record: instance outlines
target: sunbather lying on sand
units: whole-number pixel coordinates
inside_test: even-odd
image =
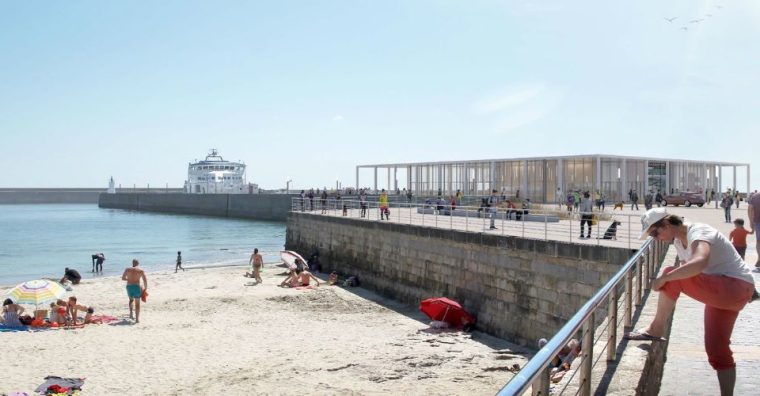
[[[299,286],[299,275],[295,272],[297,271],[293,269],[292,271],[291,269],[285,279],[281,282],[279,286],[282,287],[295,287]]]

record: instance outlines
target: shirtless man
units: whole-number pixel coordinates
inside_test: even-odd
[[[257,248],[255,248],[254,251],[249,260],[249,262],[252,266],[252,273],[246,273],[245,277],[250,277],[255,278],[257,283],[262,283],[262,280],[260,276],[260,271],[263,265],[263,259]]]
[[[130,318],[135,318],[137,323],[139,323],[140,309],[140,300],[143,290],[147,291],[148,287],[147,277],[142,269],[138,267],[140,262],[136,259],[132,259],[132,268],[126,268],[121,278],[127,282],[126,288],[129,299]],[[141,290],[140,283],[140,279],[142,279],[144,283],[144,288]],[[133,301],[135,305],[135,316],[133,316]]]
[[[300,280],[301,286],[307,287],[310,283],[310,279],[314,279],[316,282],[316,286],[319,286],[319,280],[312,274],[308,271],[307,270],[303,270],[298,276],[299,280]]]

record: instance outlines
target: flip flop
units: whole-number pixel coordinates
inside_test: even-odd
[[[654,336],[648,333],[644,330],[637,330],[625,334],[623,338],[627,340],[644,341],[668,341],[664,337],[660,337]]]

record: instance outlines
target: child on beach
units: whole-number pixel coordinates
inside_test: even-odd
[[[734,247],[744,261],[745,257],[745,254],[747,246],[747,242],[746,239],[747,235],[755,233],[754,231],[750,232],[744,228],[744,219],[738,218],[733,221],[735,228],[729,235],[729,239],[732,243]]]

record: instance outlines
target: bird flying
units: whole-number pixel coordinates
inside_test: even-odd
[[[674,17],[670,18],[663,18],[670,23],[672,23],[676,18],[677,20],[677,17]]]

